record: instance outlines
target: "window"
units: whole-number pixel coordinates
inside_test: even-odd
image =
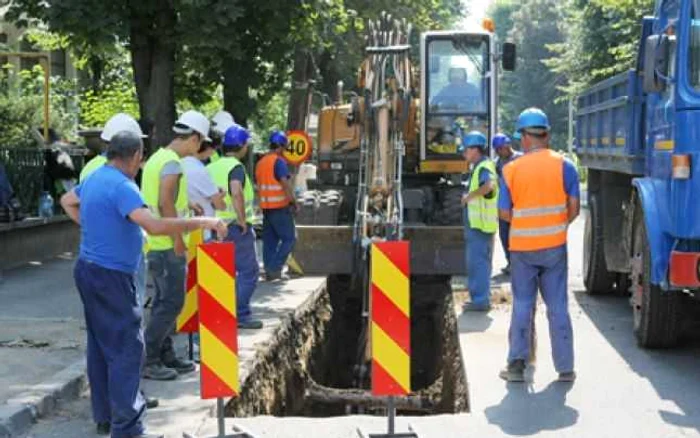
[[[694,0],[692,7],[690,41],[690,82],[693,87],[700,90],[700,20],[698,16],[700,12],[700,0]]]

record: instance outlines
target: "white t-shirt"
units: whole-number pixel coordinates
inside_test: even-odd
[[[215,217],[215,208],[208,199],[220,192],[209,174],[204,164],[195,157],[185,157],[182,161],[182,165],[187,178],[188,197],[190,202],[198,204],[203,208],[205,217]]]

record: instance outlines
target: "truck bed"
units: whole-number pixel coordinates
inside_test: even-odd
[[[578,111],[576,115],[576,140],[575,147],[583,165],[591,169],[605,170],[634,175],[644,174],[644,141],[643,128],[644,120],[641,102],[642,90],[641,79],[633,69],[594,85],[586,90],[578,97],[577,104]]]

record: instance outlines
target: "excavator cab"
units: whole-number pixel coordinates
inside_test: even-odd
[[[466,172],[468,165],[458,152],[463,134],[475,130],[482,131],[489,139],[494,135],[497,124],[495,120],[497,107],[496,96],[497,60],[494,34],[486,31],[438,31],[423,33],[421,40],[421,102],[420,161],[419,169],[421,173],[453,174]]]

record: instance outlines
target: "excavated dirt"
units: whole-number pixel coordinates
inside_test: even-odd
[[[242,385],[240,397],[227,404],[227,416],[253,416],[258,415],[323,417],[351,413],[382,413],[376,405],[358,408],[347,403],[319,401],[317,397],[309,397],[309,393],[322,388],[342,394],[350,394],[367,397],[368,379],[363,379],[357,364],[362,356],[361,335],[364,326],[362,316],[362,295],[359,288],[353,288],[348,276],[330,276],[327,281],[327,287],[311,296],[300,308],[286,318],[271,343],[257,353],[254,367]],[[420,401],[418,408],[407,407],[398,411],[414,415],[465,412],[469,409],[467,384],[459,346],[457,322],[453,310],[454,304],[448,277],[420,277],[412,279],[412,365],[411,381],[413,392],[411,399]]]

